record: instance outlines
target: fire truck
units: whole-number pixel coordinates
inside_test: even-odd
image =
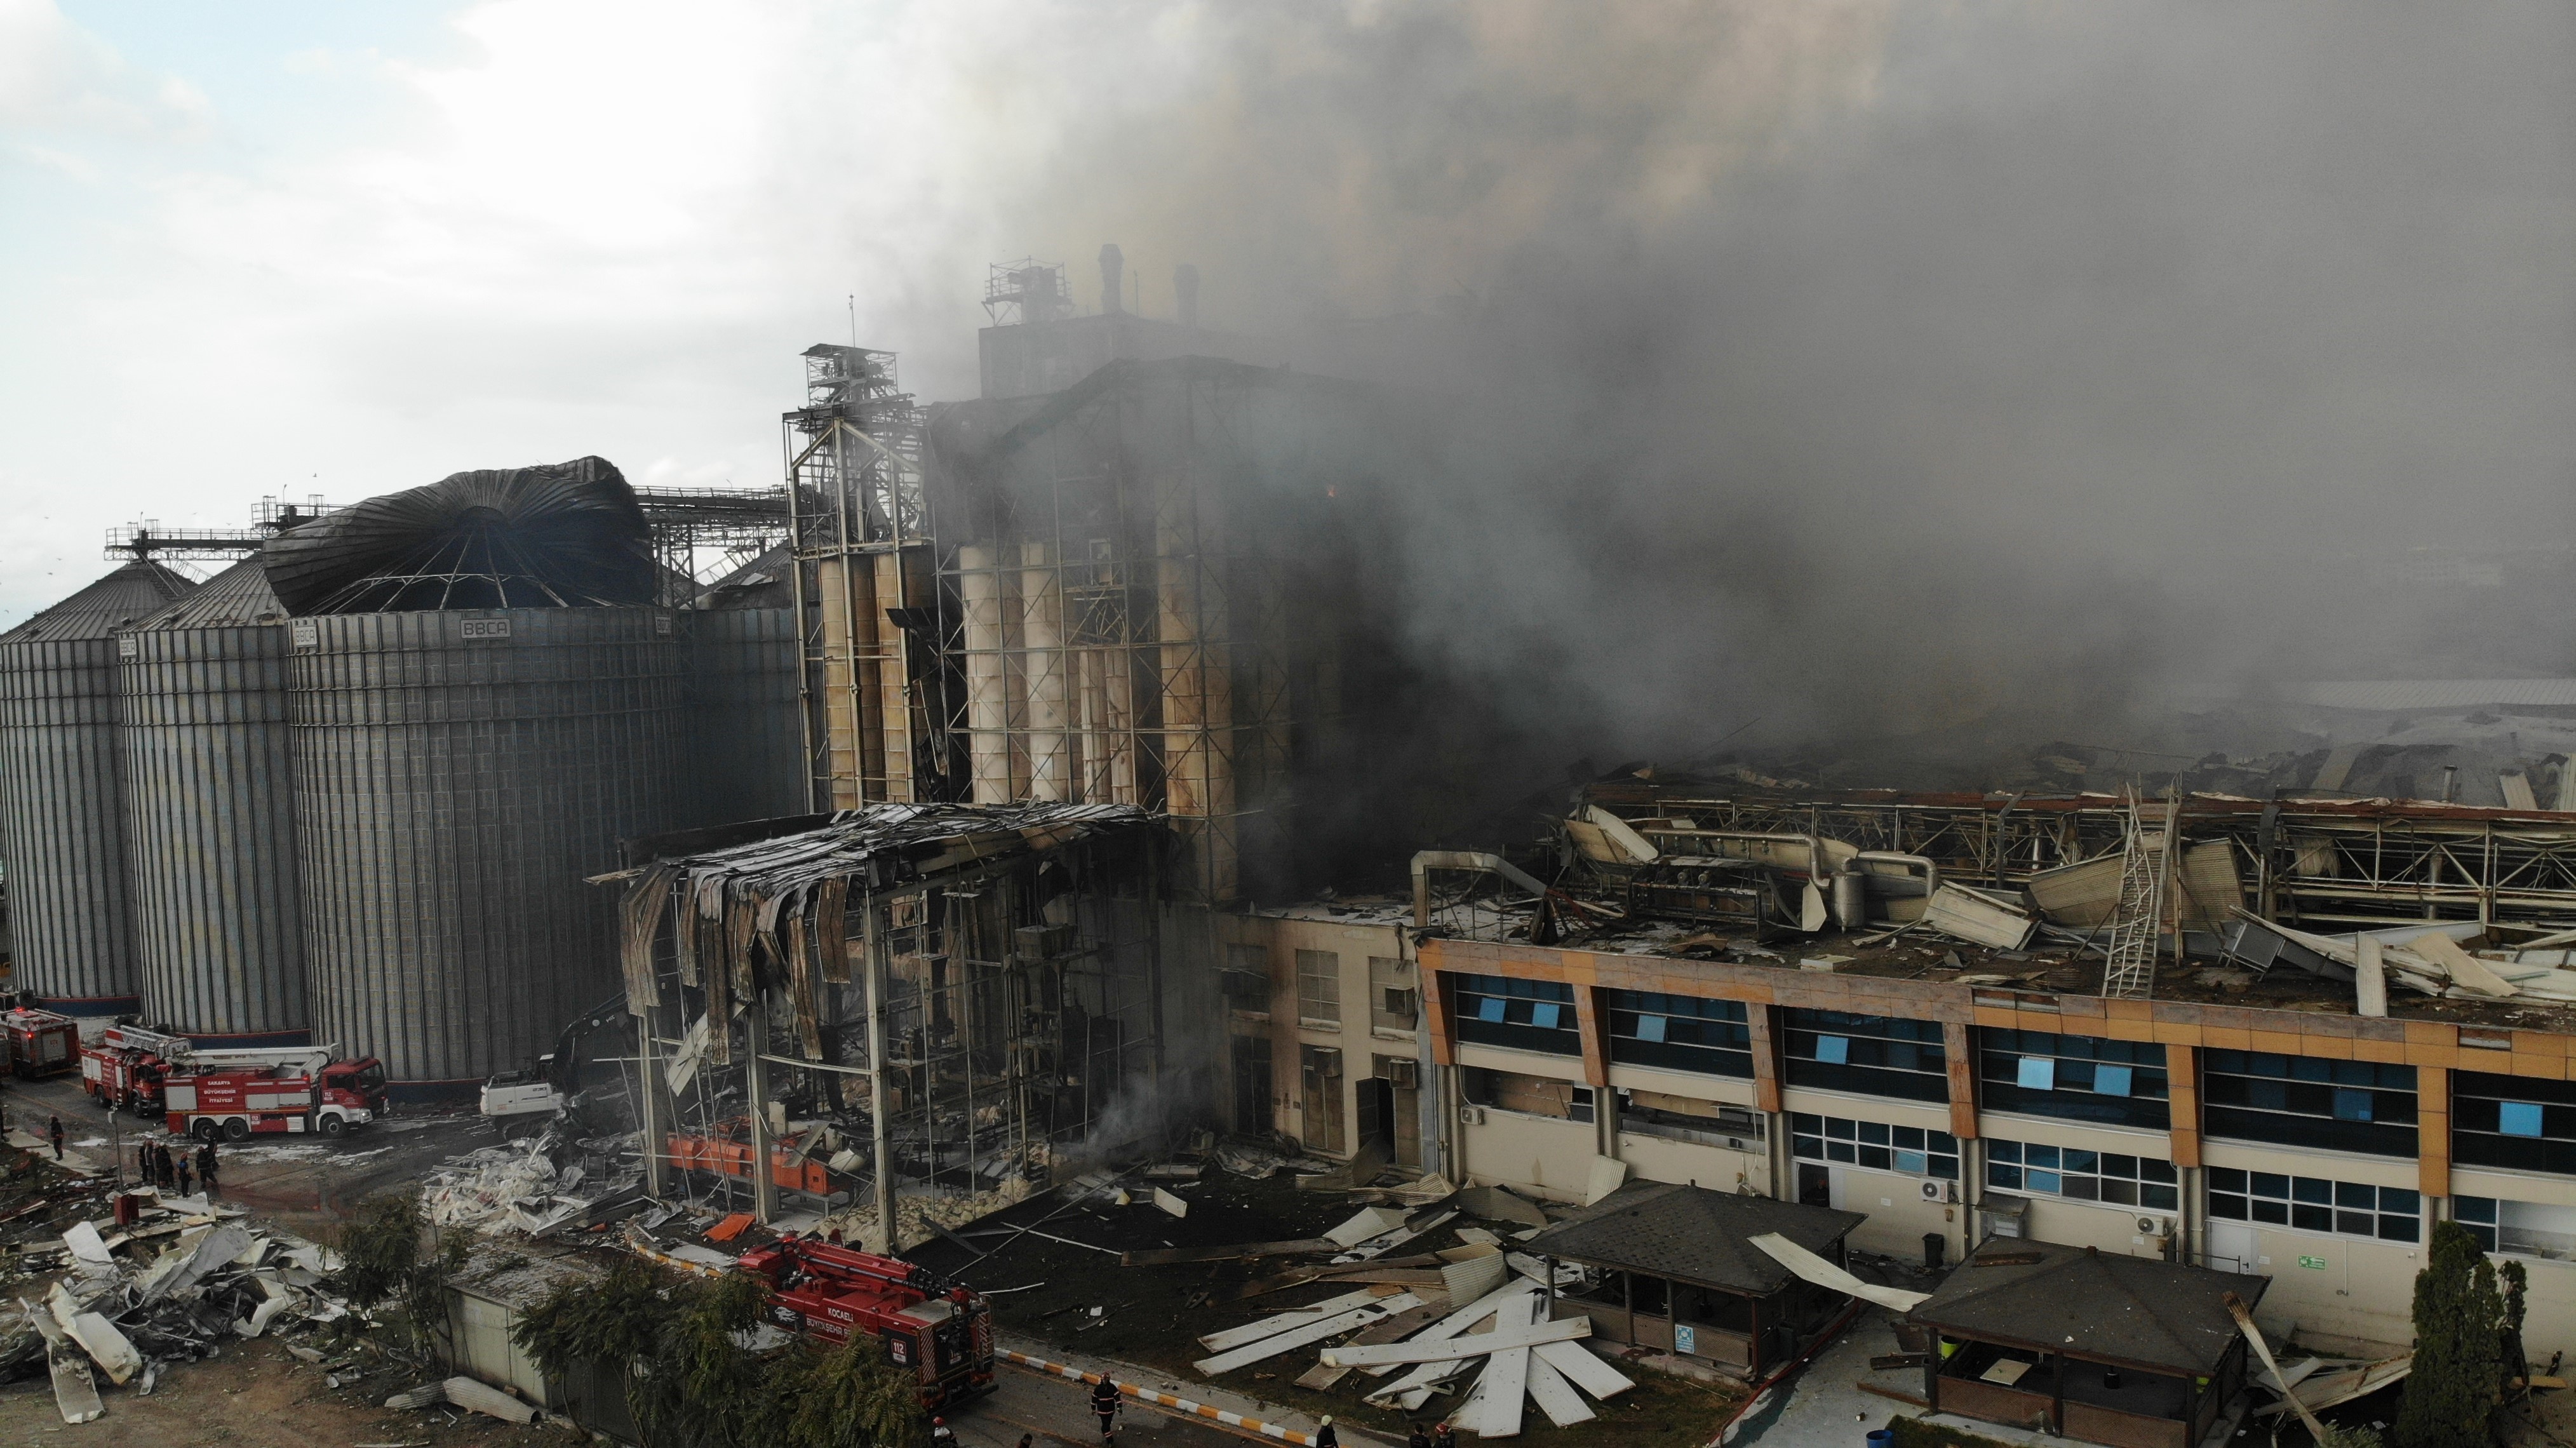
[[[388,1097],[383,1063],[372,1057],[357,1061],[331,1061],[314,1071],[279,1065],[173,1071],[162,1083],[167,1129],[173,1134],[192,1134],[203,1140],[241,1140],[256,1134],[317,1132],[335,1138],[384,1114]]]
[[[738,1268],[763,1280],[769,1291],[768,1320],[782,1329],[838,1345],[860,1332],[880,1338],[890,1363],[913,1374],[925,1409],[939,1409],[991,1390],[994,1384],[995,1338],[991,1308],[985,1297],[912,1263],[791,1235],[741,1256]]]
[[[332,1063],[333,1053],[329,1047],[234,1048],[214,1049],[200,1048],[186,1038],[122,1024],[106,1028],[96,1044],[82,1048],[83,1089],[93,1097],[145,1116],[165,1113],[163,1086],[172,1075],[275,1066],[306,1075],[317,1075]]]
[[[44,1010],[20,1007],[0,1013],[0,1031],[6,1032],[9,1069],[22,1078],[51,1076],[76,1067],[80,1056],[79,1029],[74,1019]]]

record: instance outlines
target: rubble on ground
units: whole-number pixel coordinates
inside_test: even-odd
[[[6,1307],[0,1307],[0,1377],[47,1370],[65,1422],[83,1423],[103,1414],[102,1385],[148,1393],[169,1365],[219,1356],[225,1346],[265,1335],[304,1332],[348,1318],[353,1311],[327,1284],[342,1264],[332,1249],[286,1233],[249,1226],[241,1209],[195,1197],[166,1197],[154,1188],[115,1189],[102,1179],[38,1186],[29,1200],[0,1213],[0,1222],[22,1225]],[[31,1157],[22,1150],[7,1167],[13,1178],[35,1174]],[[345,1371],[364,1375],[353,1361]]]

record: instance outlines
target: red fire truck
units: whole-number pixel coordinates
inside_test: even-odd
[[[738,1267],[764,1280],[770,1291],[769,1320],[783,1329],[838,1344],[861,1332],[881,1339],[891,1364],[914,1373],[925,1408],[939,1408],[991,1390],[994,1383],[995,1343],[992,1313],[987,1298],[911,1263],[791,1235],[741,1256]]]
[[[88,1094],[141,1115],[162,1115],[166,1110],[163,1087],[170,1076],[259,1067],[277,1067],[307,1075],[319,1074],[333,1062],[329,1047],[230,1048],[204,1049],[185,1038],[127,1025],[107,1027],[96,1044],[81,1049],[82,1086]]]
[[[334,1138],[385,1113],[387,1092],[383,1063],[373,1057],[361,1060],[330,1062],[315,1073],[291,1066],[259,1066],[189,1072],[175,1070],[163,1083],[167,1130],[174,1134],[192,1134],[203,1140],[240,1140],[255,1134],[316,1132]]]
[[[78,1024],[71,1018],[43,1010],[20,1007],[0,1013],[0,1031],[6,1031],[9,1069],[22,1078],[51,1076],[76,1067],[80,1056]]]

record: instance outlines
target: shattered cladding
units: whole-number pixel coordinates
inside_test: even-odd
[[[0,637],[0,850],[5,850],[18,989],[40,995],[57,1008],[77,1014],[114,1014],[135,1009],[140,985],[131,932],[130,880],[124,845],[118,743],[119,644],[114,634],[196,591],[198,584],[156,564],[128,563]]]
[[[229,567],[197,593],[125,633],[120,640],[123,720],[121,735],[136,948],[146,1012],[153,1022],[195,1037],[296,1041],[308,1034],[287,702],[287,635],[284,614],[256,558]]]

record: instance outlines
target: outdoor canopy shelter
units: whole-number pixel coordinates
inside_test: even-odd
[[[2270,1279],[2024,1239],[1989,1239],[1907,1317],[1931,1329],[1935,1340],[1926,1367],[1926,1395],[1931,1409],[2122,1448],[2189,1448],[2206,1437],[2223,1407],[2244,1386],[2247,1346],[2223,1299],[2231,1291],[2251,1308]]]
[[[1755,1375],[1793,1356],[1801,1339],[1823,1325],[1851,1299],[1801,1280],[1748,1239],[1772,1232],[1840,1266],[1847,1234],[1866,1219],[1862,1214],[1674,1183],[1632,1182],[1580,1213],[1535,1235],[1525,1249],[1549,1259],[1597,1269],[1599,1280],[1563,1298],[1590,1317],[1600,1338],[1688,1355]]]

